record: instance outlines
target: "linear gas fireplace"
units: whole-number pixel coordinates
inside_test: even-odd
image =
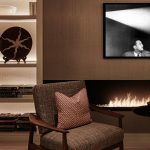
[[[131,110],[136,107],[138,106],[147,105],[147,101],[148,103],[150,100],[150,80],[87,80],[85,81],[88,95],[90,104],[94,104],[105,109],[118,110]],[[65,81],[67,80],[44,80],[43,83],[66,82]]]
[[[101,107],[112,110],[131,110],[135,108],[136,107],[146,105],[150,100],[150,81],[129,80],[105,80],[89,80],[85,82],[87,83],[86,84],[88,92],[89,99],[91,104],[94,104],[98,106],[99,107]]]

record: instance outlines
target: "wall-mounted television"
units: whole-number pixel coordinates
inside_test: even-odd
[[[150,58],[150,3],[104,3],[103,6],[103,19],[104,25],[103,23],[104,31],[103,29],[104,41],[104,58],[138,58],[136,59],[143,58]]]

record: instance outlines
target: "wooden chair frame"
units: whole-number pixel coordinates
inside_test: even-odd
[[[28,145],[28,150],[48,150],[44,148],[40,145],[36,145],[33,140],[34,138],[34,132],[35,126],[43,127],[51,130],[54,131],[62,133],[62,150],[68,150],[67,139],[67,133],[69,133],[69,131],[54,127],[47,123],[43,121],[35,115],[31,114],[29,114],[29,119],[31,124],[30,129]],[[118,125],[121,129],[122,127],[122,119],[124,116],[124,115],[114,112],[107,110],[103,108],[98,107],[94,105],[91,105],[90,108],[92,111],[96,111],[105,115],[106,115],[117,118],[118,120]],[[120,142],[116,144],[111,146],[104,149],[102,150],[111,150],[115,148],[119,147],[120,150],[124,150],[123,141]]]

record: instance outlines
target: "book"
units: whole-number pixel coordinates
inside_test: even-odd
[[[18,87],[8,87],[0,86],[0,96],[1,98],[10,97],[17,97],[18,95]]]

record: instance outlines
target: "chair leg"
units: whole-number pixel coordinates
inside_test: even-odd
[[[32,124],[30,124],[30,130],[28,144],[28,150],[29,150],[33,149],[31,148],[33,144],[34,130],[34,125]]]
[[[67,139],[67,134],[65,133],[62,134],[63,142],[63,150],[68,150]]]
[[[120,150],[124,150],[124,145],[122,141],[119,147]]]

